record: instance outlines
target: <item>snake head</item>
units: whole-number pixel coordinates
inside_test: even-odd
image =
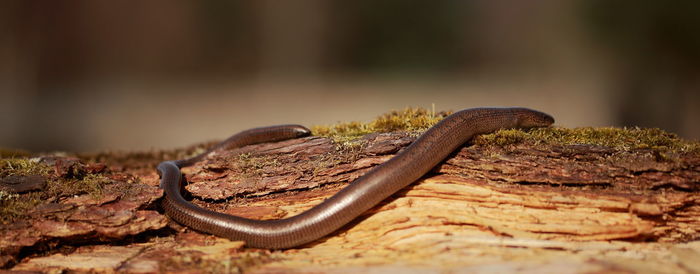
[[[524,108],[516,108],[514,109],[518,122],[518,127],[523,128],[546,127],[551,125],[555,122],[554,118],[550,115],[542,112],[530,109]]]

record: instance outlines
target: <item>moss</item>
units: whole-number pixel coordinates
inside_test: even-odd
[[[526,142],[534,144],[557,144],[562,145],[585,144],[605,146],[620,150],[645,149],[651,149],[657,151],[680,152],[700,152],[700,143],[685,141],[674,134],[655,128],[614,128],[610,127],[598,128],[587,127],[570,129],[554,127],[527,130],[513,129],[501,130],[491,134],[481,135],[474,140],[475,144],[503,146]],[[401,111],[393,111],[382,115],[369,123],[355,122],[341,123],[329,126],[312,126],[312,134],[331,138],[343,148],[358,147],[364,145],[358,139],[364,135],[377,132],[406,131],[418,133],[426,130],[450,114],[452,112],[441,112],[437,113],[421,108],[407,108]]]
[[[254,156],[249,153],[243,153],[238,155],[238,164],[242,171],[241,178],[246,178],[254,176],[258,176],[262,175],[265,168],[270,167],[275,167],[280,166],[278,159],[270,156]]]
[[[312,127],[312,134],[319,136],[328,137],[332,139],[337,143],[345,145],[353,145],[353,142],[364,135],[371,133],[380,132],[405,131],[422,131],[426,130],[450,114],[452,112],[441,112],[437,113],[433,110],[431,111],[421,108],[407,108],[401,111],[394,111],[381,115],[369,123],[355,122],[340,123],[335,125],[327,126],[316,126]]]
[[[532,134],[516,129],[507,129],[503,130],[500,130],[494,133],[489,134],[481,135],[475,138],[474,143],[478,145],[489,145],[504,146],[512,144],[516,144],[521,143],[525,140],[534,139],[534,135],[533,137]]]
[[[88,194],[97,199],[103,195],[104,186],[109,182],[109,179],[99,174],[87,174],[82,177],[70,179],[53,180],[48,182],[45,191],[47,197],[53,197],[57,199],[61,197],[65,197],[83,194]]]
[[[526,131],[515,129],[500,130],[494,133],[480,136],[475,139],[474,143],[481,145],[496,145],[501,146],[526,142],[534,144],[564,145],[583,144],[596,145],[610,147],[619,150],[626,151],[636,149],[650,149],[658,151],[685,152],[700,152],[700,143],[687,141],[680,138],[676,135],[656,128],[614,128],[610,127],[598,128],[587,127],[570,129],[564,128],[553,127],[551,128],[539,128]]]
[[[32,208],[41,203],[42,199],[41,194],[36,192],[23,194],[17,194],[0,191],[0,223],[6,224],[26,215]],[[0,161],[0,177],[13,176],[39,175],[48,176],[51,171],[50,167],[33,160],[25,158],[2,158]]]
[[[34,160],[26,158],[4,158],[0,160],[0,177],[4,177],[14,175],[22,176],[27,175],[41,175],[46,176],[51,172],[51,168],[47,165],[39,163]]]
[[[12,194],[5,192],[0,192],[0,222],[5,223],[9,223],[27,216],[30,211],[39,204],[53,202],[63,197],[67,197],[82,194],[88,194],[98,199],[103,193],[104,185],[110,181],[103,175],[72,171],[70,178],[58,177],[53,173],[53,169],[49,166],[38,162],[32,159],[22,158],[8,158],[6,159],[0,159],[0,177],[4,177],[14,175],[20,176],[33,175],[40,175],[46,177],[46,187],[41,191],[18,194]]]
[[[11,223],[21,217],[26,216],[28,212],[42,202],[40,193],[15,194],[2,191],[0,191],[0,223],[5,224]]]
[[[67,197],[75,195],[84,194],[90,195],[95,199],[99,199],[103,194],[104,184],[108,183],[108,179],[100,175],[90,174],[81,179],[67,180],[48,180],[46,188],[42,191],[19,194],[11,194],[4,192],[0,192],[0,223],[6,224],[27,217],[31,210],[37,206],[44,203],[54,202],[62,197]]]

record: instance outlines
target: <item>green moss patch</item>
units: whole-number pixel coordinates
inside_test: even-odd
[[[45,191],[47,197],[53,197],[57,198],[83,194],[88,194],[97,199],[103,195],[104,187],[109,181],[109,179],[99,174],[87,174],[78,178],[48,181],[49,182]]]
[[[331,138],[337,143],[344,144],[351,142],[369,133],[400,131],[424,131],[432,126],[450,114],[452,112],[438,112],[427,110],[423,108],[407,108],[400,111],[392,111],[382,115],[370,122],[366,123],[354,121],[354,122],[341,123],[329,126],[316,126],[312,127],[312,131],[313,135]]]
[[[32,192],[24,194],[18,194],[0,191],[0,223],[4,224],[12,222],[17,218],[23,216],[42,201],[41,196],[36,192]],[[50,167],[33,160],[25,158],[5,158],[0,160],[0,178],[10,176],[18,176],[37,175],[48,176],[51,170]]]
[[[14,194],[0,191],[0,224],[6,224],[10,223],[20,218],[27,215],[28,212],[42,202],[41,195],[35,192],[24,194]]]
[[[675,134],[671,133],[655,128],[616,128],[608,127],[598,128],[586,127],[570,129],[564,128],[552,127],[550,128],[539,128],[526,131],[515,129],[500,130],[494,133],[480,136],[475,139],[474,143],[480,145],[495,145],[502,146],[513,144],[526,142],[534,144],[565,145],[583,144],[604,146],[624,151],[636,149],[651,149],[660,151],[685,152],[700,152],[700,143],[687,141],[680,138]]]
[[[25,176],[26,175],[41,175],[45,176],[49,174],[51,170],[49,166],[40,163],[31,159],[25,158],[5,158],[0,160],[0,177],[5,177],[13,175]]]
[[[12,176],[13,175],[17,176],[40,175],[46,178],[46,185],[43,190],[17,194],[4,191],[0,191],[0,223],[6,224],[27,216],[33,208],[40,204],[54,202],[64,197],[68,197],[76,195],[87,194],[91,195],[96,198],[102,197],[104,187],[110,180],[102,174],[97,174],[74,171],[64,177],[60,177],[55,174],[52,167],[34,160],[26,158],[7,158],[5,159],[0,159],[0,177]]]
[[[586,127],[570,129],[554,127],[527,130],[513,129],[500,130],[494,133],[478,136],[473,143],[480,145],[494,145],[503,146],[526,142],[534,144],[567,145],[580,144],[599,145],[625,151],[635,149],[651,149],[660,151],[681,152],[700,152],[700,143],[683,140],[676,135],[656,128],[622,128],[604,127],[600,128]],[[332,138],[335,142],[345,146],[352,146],[354,141],[369,133],[400,131],[421,132],[426,130],[453,112],[437,112],[419,108],[407,108],[400,111],[393,111],[382,115],[373,121],[367,123],[359,122],[341,123],[329,126],[315,126],[311,128],[314,135]]]

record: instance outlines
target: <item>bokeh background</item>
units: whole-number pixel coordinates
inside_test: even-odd
[[[451,110],[482,106],[526,106],[554,114],[559,126],[630,126],[659,127],[692,139],[700,139],[700,1],[672,1],[543,0],[525,1],[461,0],[411,1],[396,0],[202,1],[168,0],[128,1],[78,0],[74,1],[3,1],[0,5],[0,147],[38,151],[65,150],[83,152],[111,149],[134,150],[172,148],[226,137],[242,129],[283,123],[330,124],[340,121],[368,121],[386,111],[409,106]]]

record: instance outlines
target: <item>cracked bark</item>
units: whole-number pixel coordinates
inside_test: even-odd
[[[101,155],[100,159],[111,171],[116,183],[125,178],[154,191],[138,203],[131,203],[125,220],[144,219],[144,225],[132,226],[108,211],[126,199],[120,192],[96,202],[87,197],[62,200],[60,205],[72,205],[69,218],[57,219],[54,211],[66,213],[60,209],[32,216],[31,222],[53,218],[49,231],[19,245],[23,252],[3,252],[15,270],[69,269],[108,272],[116,270],[139,272],[196,270],[211,272],[248,270],[262,272],[317,271],[400,271],[409,269],[487,271],[499,269],[508,272],[527,270],[560,272],[575,269],[579,272],[620,270],[634,272],[699,272],[700,244],[695,241],[700,233],[700,157],[697,153],[663,154],[651,149],[621,150],[609,147],[589,145],[549,145],[521,143],[503,146],[477,145],[463,147],[422,179],[391,197],[339,231],[301,248],[283,251],[270,251],[244,248],[242,243],[193,232],[172,222],[166,229],[163,222],[161,213],[147,209],[154,196],[162,195],[155,187],[159,182],[152,167],[162,158],[183,158],[175,153],[154,153],[158,156]],[[368,135],[353,145],[340,148],[328,138],[314,137],[251,146],[215,154],[189,168],[184,169],[192,202],[205,208],[249,218],[278,219],[298,214],[319,203],[372,168],[386,161],[415,139],[416,134],[396,132]],[[82,238],[79,245],[68,252],[32,251],[41,244],[60,238],[60,245],[72,245],[75,237]],[[4,244],[22,242],[13,228],[4,228]],[[146,235],[141,239],[124,240],[127,235]],[[119,225],[133,227],[120,232]],[[104,244],[122,243],[119,247]],[[93,226],[73,228],[79,224]]]

